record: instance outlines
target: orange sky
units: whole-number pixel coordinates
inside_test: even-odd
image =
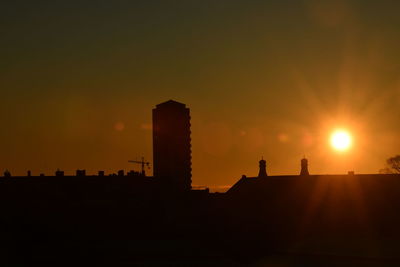
[[[392,1],[324,1],[217,1],[189,1],[167,5],[162,0],[149,3],[101,2],[95,6],[68,1],[33,3],[29,1],[1,4],[2,32],[0,75],[1,100],[0,170],[9,169],[14,175],[25,174],[28,169],[37,174],[41,172],[52,174],[58,167],[71,174],[79,167],[93,173],[100,169],[110,172],[140,167],[126,163],[130,159],[151,158],[151,110],[156,104],[171,99],[188,104],[192,116],[193,184],[224,188],[231,185],[243,174],[252,176],[258,173],[258,160],[263,156],[267,161],[267,174],[297,174],[300,170],[300,160],[304,154],[309,160],[310,174],[343,173],[353,169],[356,173],[375,173],[384,166],[386,158],[399,153],[400,110],[399,41],[400,18],[397,13],[400,6]],[[336,153],[329,145],[329,135],[336,127],[347,128],[354,137],[352,149],[345,153]]]

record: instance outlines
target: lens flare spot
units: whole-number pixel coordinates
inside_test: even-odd
[[[114,126],[115,130],[119,131],[123,131],[125,128],[125,124],[122,122],[116,122]]]

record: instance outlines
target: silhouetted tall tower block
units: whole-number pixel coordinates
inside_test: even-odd
[[[301,161],[301,170],[300,175],[309,175],[308,166],[308,160],[305,158],[304,157]]]
[[[266,166],[266,161],[262,159],[259,162],[259,172],[258,177],[267,177]]]
[[[153,154],[154,176],[162,180],[162,182],[171,187],[180,191],[191,190],[191,165],[190,110],[184,104],[171,100],[160,104],[159,103],[153,111]]]

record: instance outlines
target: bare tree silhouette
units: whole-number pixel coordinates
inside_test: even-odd
[[[388,173],[386,174],[395,173],[400,173],[400,155],[395,155],[397,156],[390,157],[390,158],[386,160],[387,167],[384,168],[379,171],[381,173]]]

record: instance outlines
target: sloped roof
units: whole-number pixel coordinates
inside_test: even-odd
[[[257,177],[243,177],[230,188],[226,193],[231,196],[256,195],[279,191],[286,191],[290,188],[294,189],[298,191],[309,192],[317,187],[326,189],[327,190],[350,187],[359,187],[369,191],[378,186],[386,188],[398,188],[400,194],[400,174],[361,174],[349,175],[344,174],[342,175],[307,175],[303,176],[299,175],[275,176],[269,176],[261,178]]]

